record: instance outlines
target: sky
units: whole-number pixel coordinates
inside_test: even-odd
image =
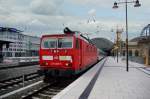
[[[88,34],[90,38],[101,37],[107,38],[108,39],[114,42],[116,34],[115,33],[117,28],[122,29],[123,29],[122,37],[123,41],[126,37],[125,32],[125,4],[118,4],[119,8],[117,9],[112,9],[113,4],[115,0],[4,0],[0,0],[0,26],[3,27],[13,27],[18,29],[24,31],[23,33],[29,35],[41,37],[42,35],[49,34],[56,34],[63,33],[63,28],[68,27],[73,30],[82,32],[84,34]],[[146,25],[150,23],[150,0],[139,0],[141,4],[141,7],[137,8],[134,7],[134,3],[128,4],[128,14],[129,34],[129,39],[139,36],[141,31]],[[117,2],[121,2],[126,0],[117,0],[115,1]]]

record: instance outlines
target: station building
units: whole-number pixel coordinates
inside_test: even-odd
[[[149,25],[145,26],[141,32],[140,36],[132,39],[129,41],[128,45],[129,59],[137,62],[142,63],[146,65],[150,66],[150,24],[147,24]],[[126,48],[125,44],[126,46],[125,42],[123,42],[122,51],[122,55],[125,56],[126,52]]]
[[[129,60],[144,64],[144,58],[142,56],[142,52],[140,47],[138,43],[138,41],[129,41],[128,44],[128,50]],[[125,56],[126,56],[126,47],[125,42],[123,42],[122,51],[122,55]]]
[[[22,33],[24,31],[21,31],[15,28],[4,27],[0,27],[0,51],[1,55],[0,56],[7,57],[19,57],[34,56],[38,56],[38,52],[40,44],[40,38],[35,36],[29,36]]]

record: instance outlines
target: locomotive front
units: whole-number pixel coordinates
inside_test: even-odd
[[[45,75],[46,76],[62,76],[67,75],[73,73],[74,69],[73,57],[74,51],[74,38],[75,40],[74,36],[69,35],[65,36],[67,35],[51,35],[47,36],[43,36],[41,40],[40,53],[39,52],[40,56],[40,64],[41,70]]]

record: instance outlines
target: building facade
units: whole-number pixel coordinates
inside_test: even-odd
[[[148,26],[145,26],[141,32],[141,35],[138,37],[131,39],[128,43],[128,52],[129,60],[144,64],[148,66],[150,66],[150,24],[146,25]],[[115,41],[114,48],[114,53],[117,49],[121,50],[118,52],[121,52],[121,56],[124,56],[126,59],[125,55],[126,57],[126,43],[125,41],[121,41],[121,46],[117,46],[119,48],[116,48],[116,47],[117,43]]]
[[[3,44],[2,49],[3,58],[4,57],[19,57],[34,56],[38,56],[38,52],[40,43],[40,38],[38,37],[30,36],[22,34],[22,31],[15,29],[16,28],[1,27],[0,32],[0,40],[4,40],[3,41],[5,40],[10,42],[8,46],[8,44]]]
[[[141,48],[141,46],[139,46],[139,43],[134,41],[133,43],[133,41],[129,41],[128,44],[128,52],[129,60],[134,61],[138,63],[140,63],[145,64],[144,59],[142,56],[143,51],[142,53]],[[125,58],[126,54],[126,46],[125,42],[122,43],[124,43],[122,47],[122,56],[124,56]]]
[[[139,39],[138,41],[133,41],[135,42],[131,41],[129,42],[128,45],[128,52],[129,58],[131,61],[135,61],[139,63],[145,64],[146,65],[150,65],[150,38],[148,42],[147,42],[144,40]],[[122,48],[122,55],[125,56],[126,56],[126,48],[124,45]]]

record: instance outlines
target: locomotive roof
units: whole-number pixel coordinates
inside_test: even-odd
[[[66,37],[70,36],[68,37],[73,36],[74,36],[78,38],[81,37],[87,40],[87,41],[90,40],[81,34],[50,34],[48,35],[44,35],[41,37],[61,37],[68,36]]]
[[[50,34],[48,35],[44,35],[41,37],[55,37],[56,35],[56,37],[69,36],[73,36],[73,34]]]

